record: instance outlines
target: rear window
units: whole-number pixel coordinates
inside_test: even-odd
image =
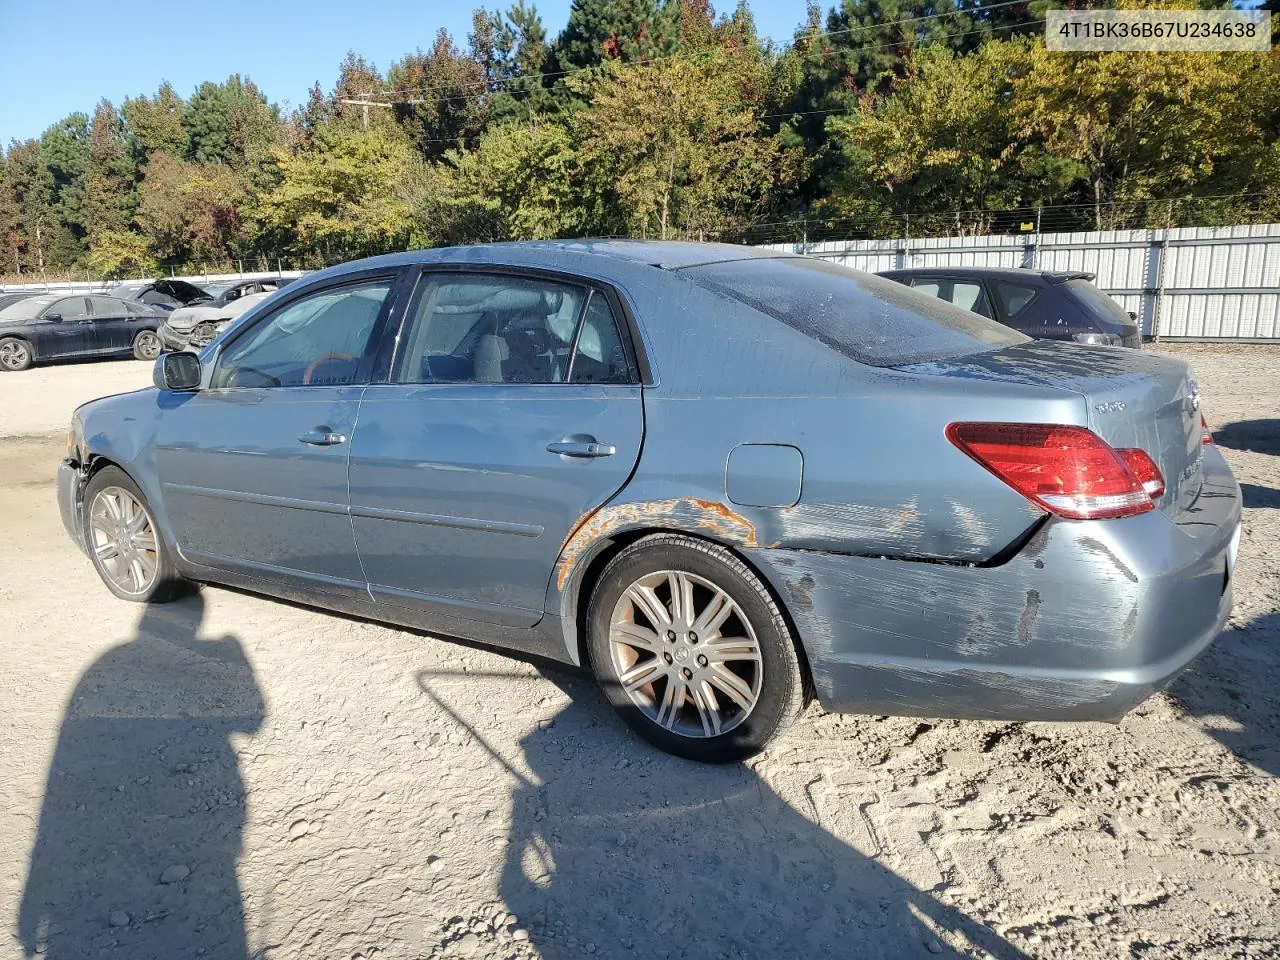
[[[1134,321],[1122,307],[1090,282],[1083,279],[1071,279],[1063,285],[1075,300],[1086,309],[1090,316],[1108,325],[1129,328],[1134,326]]]
[[[875,366],[889,366],[963,356],[1027,342],[1028,338],[1001,324],[888,279],[816,259],[786,258],[738,260],[684,268],[680,272],[700,285],[760,311],[858,361]]]

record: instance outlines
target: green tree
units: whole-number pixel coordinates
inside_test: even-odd
[[[608,61],[620,60],[624,62],[647,61],[676,52],[680,36],[679,5],[663,0],[573,0],[567,24],[555,43],[555,55],[559,70],[592,67]]]
[[[258,215],[267,234],[325,262],[405,248],[410,236],[410,209],[400,192],[411,159],[410,147],[396,132],[376,127],[365,131],[335,124],[316,133],[310,150],[296,155],[277,149],[274,160],[279,172],[279,185],[261,199]]]
[[[739,231],[761,217],[778,183],[799,172],[798,158],[761,130],[757,114],[762,81],[752,59],[725,48],[712,48],[696,56],[680,56],[640,66],[607,65],[598,75],[571,77],[569,85],[587,101],[587,108],[572,115],[571,122],[586,178],[582,188],[593,191],[600,211],[595,223],[601,231],[665,238],[678,235],[704,237]]]
[[[123,121],[109,100],[102,100],[97,107],[91,123],[89,141],[90,164],[86,184],[86,227],[91,244],[96,243],[99,235],[105,232],[122,233],[130,229],[137,206],[136,182],[138,175],[137,167],[126,143]]]
[[[429,53],[420,50],[403,58],[389,69],[387,79],[392,95],[394,116],[398,124],[424,157],[437,158],[452,145],[466,144],[472,147],[488,121],[487,93],[490,85],[484,66],[479,60],[461,53],[445,30],[441,28]]]
[[[181,124],[188,137],[188,158],[203,163],[223,163],[238,169],[264,152],[276,141],[279,110],[267,103],[265,95],[248,79],[235,74],[222,84],[203,82],[184,106],[181,116]]]
[[[473,57],[483,66],[491,92],[491,118],[496,121],[513,118],[528,120],[536,115],[551,112],[556,101],[551,89],[553,78],[546,75],[551,68],[551,49],[545,27],[535,5],[525,6],[524,0],[520,0],[504,14],[477,9],[473,17],[473,29],[469,37]]]
[[[125,134],[138,166],[144,163],[153,151],[166,151],[180,157],[187,152],[188,135],[182,124],[184,102],[166,80],[160,86],[154,97],[143,96],[124,99],[121,108],[125,129]]]
[[[44,207],[37,220],[42,234],[40,240],[46,264],[62,268],[73,266],[83,254],[86,233],[86,197],[87,177],[90,165],[89,116],[77,111],[45,131],[39,142],[39,176],[44,192]]]
[[[221,164],[204,164],[184,160],[162,152],[152,156],[145,169],[140,191],[138,219],[157,259],[173,265],[191,262],[227,262],[246,250],[248,238],[243,209],[246,199],[242,183],[231,169]]]

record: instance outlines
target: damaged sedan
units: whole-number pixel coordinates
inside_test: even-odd
[[[1205,427],[1198,390],[1183,361],[1117,348],[1033,341],[1010,328],[891,281],[805,257],[724,245],[617,241],[559,241],[419,251],[350,263],[306,277],[246,313],[200,353],[169,353],[156,361],[155,388],[92,402],[75,412],[57,487],[64,523],[115,596],[161,603],[195,582],[221,583],[591,668],[620,717],[657,746],[694,760],[727,761],[751,755],[780,733],[813,696],[828,710],[881,714],[1052,720],[1115,719],[1171,680],[1213,641],[1229,614],[1241,509],[1239,489]]]

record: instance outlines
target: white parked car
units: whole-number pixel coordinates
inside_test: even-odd
[[[216,298],[194,305],[175,309],[158,331],[165,351],[197,349],[208,343],[228,323],[290,282],[287,278],[270,278],[237,283],[223,289]]]

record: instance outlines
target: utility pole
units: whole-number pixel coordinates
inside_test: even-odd
[[[343,104],[360,106],[362,109],[362,121],[363,129],[367,131],[369,128],[369,108],[374,106],[385,108],[391,108],[395,105],[391,102],[375,101],[364,99],[359,100],[353,99],[341,99],[337,101]],[[417,100],[415,101],[404,101],[408,103],[419,103],[425,101]]]

